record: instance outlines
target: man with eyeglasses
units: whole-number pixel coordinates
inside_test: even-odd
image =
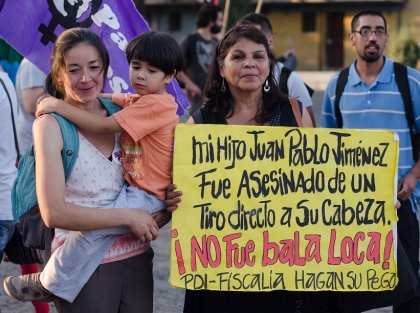
[[[419,253],[419,224],[417,219],[418,207],[418,201],[420,194],[420,160],[416,164],[413,160],[412,144],[403,99],[396,83],[393,61],[383,54],[388,41],[387,24],[385,19],[379,12],[369,11],[362,11],[354,16],[351,23],[352,30],[349,36],[350,41],[356,52],[356,59],[350,67],[348,73],[347,82],[337,106],[335,103],[336,89],[338,78],[338,74],[332,77],[327,86],[323,102],[321,121],[321,126],[332,128],[387,129],[398,133],[400,150],[398,169],[398,188],[397,195],[401,203],[401,207],[398,211],[398,234],[400,241],[408,256],[411,264],[417,276],[417,292],[415,297],[408,301],[394,305],[393,312],[403,313],[420,312]],[[420,132],[420,73],[414,69],[407,67],[409,88],[411,93],[413,113],[416,125],[416,132]],[[337,115],[336,108],[340,111]]]

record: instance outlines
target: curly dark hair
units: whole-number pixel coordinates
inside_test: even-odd
[[[214,53],[209,71],[209,76],[204,87],[203,106],[209,108],[217,115],[225,117],[230,117],[233,112],[233,106],[234,100],[227,84],[225,93],[221,91],[222,79],[220,72],[220,68],[231,47],[241,38],[245,38],[258,44],[262,44],[266,49],[270,62],[270,72],[267,79],[270,87],[269,92],[262,92],[261,105],[255,119],[258,124],[262,125],[268,122],[274,115],[278,106],[289,105],[288,96],[281,93],[273,77],[273,71],[275,63],[275,59],[271,52],[265,35],[255,27],[247,24],[242,24],[236,26],[228,31],[223,38],[218,44]]]

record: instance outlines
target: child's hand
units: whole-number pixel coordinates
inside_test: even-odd
[[[178,208],[178,203],[182,201],[181,200],[182,192],[178,191],[176,191],[177,186],[175,184],[171,184],[167,186],[166,193],[166,199],[165,201],[166,205],[166,209],[168,212],[172,212]]]
[[[34,116],[38,117],[44,114],[53,112],[57,112],[57,107],[60,105],[65,105],[63,101],[58,99],[54,97],[49,96],[41,99],[37,103],[36,111]]]
[[[172,216],[170,212],[165,210],[163,210],[151,214],[157,224],[159,228],[161,228],[167,224],[171,219],[171,215]]]

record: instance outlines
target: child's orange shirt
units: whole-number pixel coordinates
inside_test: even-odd
[[[122,161],[125,171],[125,178],[130,185],[135,186],[155,195],[159,200],[164,200],[166,188],[171,182],[174,136],[174,131],[179,119],[176,113],[177,109],[177,105],[173,96],[168,94],[160,95],[152,94],[143,96],[127,94],[113,94],[112,101],[124,108],[113,115],[119,124],[124,130],[120,137],[120,143],[122,150]]]

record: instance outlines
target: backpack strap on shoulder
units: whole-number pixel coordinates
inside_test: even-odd
[[[289,97],[289,101],[291,105],[294,116],[297,123],[298,127],[303,127],[303,123],[302,116],[301,108],[296,98],[292,97]]]
[[[284,66],[283,66],[280,72],[278,80],[278,85],[281,92],[287,95],[289,95],[288,82],[290,76],[293,71],[293,70],[290,69]],[[308,85],[304,82],[304,84],[308,92],[310,97],[312,97],[315,91],[315,90]]]
[[[411,97],[411,94],[409,86],[408,77],[407,67],[397,62],[393,62],[394,70],[395,80],[400,93],[403,100],[405,109],[407,122],[410,132],[410,136],[412,144],[413,152],[413,157],[416,161],[418,157],[416,154],[414,147],[415,140],[414,140],[416,132],[416,127],[413,110],[413,105]]]
[[[349,67],[346,67],[346,68],[341,71],[340,71],[337,82],[335,93],[335,99],[334,103],[336,115],[337,124],[338,124],[337,128],[341,128],[343,125],[342,117],[339,105],[341,97],[348,79],[349,71]]]
[[[315,92],[315,90],[311,87],[305,83],[304,84],[310,96],[311,98]]]
[[[59,122],[63,139],[63,149],[61,153],[63,162],[65,178],[67,180],[75,163],[79,145],[79,139],[77,129],[74,124],[69,121],[63,117],[55,113],[51,113],[57,120]],[[114,104],[111,99],[99,98],[100,102],[110,115],[119,111],[120,107]]]
[[[111,99],[103,98],[98,98],[99,101],[106,110],[107,111],[109,115],[111,115],[121,110],[121,107],[113,103]]]
[[[411,96],[408,81],[408,76],[407,67],[404,65],[400,63],[396,62],[393,63],[394,68],[394,72],[396,83],[403,99],[405,105],[406,104],[411,103]],[[406,108],[406,111],[410,113],[412,117],[412,108],[410,107],[411,108]]]
[[[280,71],[279,79],[279,83],[278,85],[281,92],[287,95],[289,95],[289,92],[287,84],[289,77],[292,71],[288,68],[284,66],[283,66]]]
[[[416,130],[412,128],[415,127],[414,118],[411,95],[409,87],[408,78],[407,67],[400,63],[394,62],[394,72],[396,83],[404,103],[406,114],[407,120],[409,124],[410,129]]]
[[[62,157],[65,177],[66,181],[69,176],[76,160],[79,144],[79,139],[76,127],[73,124],[63,117],[55,113],[51,113],[56,119],[60,125],[60,127],[63,139],[63,149],[61,153]]]
[[[79,145],[79,139],[77,129],[74,124],[69,121],[63,117],[55,113],[51,113],[56,119],[60,125],[60,127],[63,139],[63,149],[61,153],[63,162],[65,178],[67,180],[75,163]],[[100,102],[110,115],[119,111],[120,107],[114,104],[111,99],[99,98]]]

